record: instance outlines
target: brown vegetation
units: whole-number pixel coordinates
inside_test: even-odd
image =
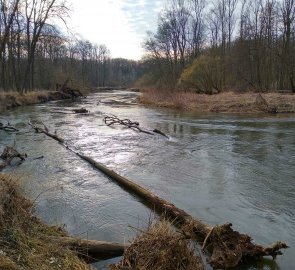
[[[243,93],[229,92],[223,92],[219,94],[213,95],[199,94],[191,92],[174,92],[162,91],[154,89],[148,89],[143,92],[139,99],[141,103],[154,106],[163,107],[175,108],[187,110],[193,110],[199,112],[209,112],[232,113],[295,113],[295,95],[290,93],[284,94],[272,92],[272,93],[259,94],[252,92]]]
[[[184,235],[177,232],[172,228],[169,222],[165,221],[151,224],[146,232],[141,231],[130,246],[124,253],[124,258],[120,262],[109,267],[112,270],[131,270],[135,269],[146,270],[179,270],[183,269],[190,270],[200,270],[204,269],[201,259],[196,254],[196,248],[190,241],[186,239]]]
[[[31,202],[22,195],[16,182],[11,178],[5,175],[0,175],[0,269],[10,270],[27,269],[33,270],[38,269],[46,270],[51,269],[86,270],[92,268],[80,260],[74,252],[56,242],[49,240],[53,237],[67,236],[61,228],[47,226],[31,214],[33,205]]]
[[[12,92],[0,93],[0,112],[9,109],[21,106],[42,103],[49,101],[59,100],[66,99],[75,98],[82,95],[82,93],[78,90],[74,90],[74,92],[68,91],[47,91],[43,90],[41,91],[35,91],[29,92],[25,94],[20,94],[16,92]],[[75,91],[79,91],[80,92],[75,92]]]

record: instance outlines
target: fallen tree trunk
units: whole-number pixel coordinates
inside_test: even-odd
[[[277,255],[281,255],[281,249],[288,247],[284,242],[278,242],[269,247],[265,247],[252,243],[251,239],[248,235],[237,232],[231,228],[232,224],[230,223],[219,226],[212,227],[200,220],[194,218],[183,210],[178,208],[169,202],[158,197],[148,190],[109,169],[103,165],[86,156],[77,153],[77,155],[101,171],[114,180],[126,189],[141,198],[151,206],[151,208],[160,212],[173,221],[176,226],[181,228],[184,232],[184,233],[198,238],[205,243],[204,247],[209,244],[213,250],[212,255],[209,260],[210,265],[216,268],[220,268],[225,269],[236,266],[241,262],[250,259],[256,259],[265,256],[272,256],[274,259]]]
[[[44,128],[41,128],[34,125],[30,122],[29,121],[29,125],[34,129],[36,133],[42,133],[55,140],[62,144],[64,143],[64,139],[60,138],[57,134],[53,134],[49,132],[48,128],[43,124],[44,126]]]
[[[203,242],[203,246],[204,250],[208,245],[212,251],[212,254],[208,261],[213,268],[220,268],[225,269],[237,266],[239,264],[247,260],[252,259],[256,260],[264,256],[272,256],[274,259],[278,255],[282,254],[281,250],[288,247],[284,242],[278,242],[271,246],[265,247],[261,245],[257,245],[253,243],[251,237],[233,230],[231,223],[213,227],[200,220],[194,218],[190,215],[169,202],[155,195],[151,192],[130,180],[122,176],[111,170],[102,164],[97,162],[91,158],[71,150],[67,145],[62,144],[67,148],[97,169],[101,171],[128,191],[142,199],[144,203],[148,204],[152,210],[156,210],[170,219],[177,226],[181,228],[186,235]],[[53,138],[55,138],[49,132],[43,133]],[[60,142],[56,137],[55,139]]]
[[[61,245],[69,248],[77,252],[79,256],[89,263],[92,263],[99,260],[104,260],[121,256],[123,255],[124,251],[128,246],[123,244],[117,243],[113,243],[101,241],[91,240],[80,239],[69,237],[57,237],[50,240],[57,242]]]

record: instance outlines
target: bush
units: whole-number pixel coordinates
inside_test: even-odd
[[[194,62],[187,68],[183,71],[181,75],[179,84],[184,87],[194,88],[197,92],[202,93],[211,94],[215,92],[220,92],[222,85],[222,63],[220,57],[207,55],[202,55],[194,60]]]

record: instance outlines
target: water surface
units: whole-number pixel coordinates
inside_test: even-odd
[[[230,222],[241,232],[250,234],[259,244],[270,244],[278,240],[286,241],[291,247],[275,263],[270,260],[244,266],[237,269],[292,269],[295,264],[295,124],[295,115],[247,116],[212,114],[200,114],[164,109],[156,109],[146,108],[136,103],[137,93],[119,91],[91,94],[87,99],[75,102],[67,101],[56,102],[20,108],[0,115],[0,122],[8,121],[18,127],[23,132],[11,134],[0,131],[0,150],[6,145],[16,141],[19,150],[28,154],[28,160],[21,165],[9,168],[8,172],[18,175],[25,191],[31,198],[36,199],[36,212],[44,220],[50,224],[62,225],[73,235],[85,238],[121,242],[127,242],[133,237],[135,232],[131,227],[141,227],[146,226],[151,213],[137,198],[129,194],[106,177],[51,139],[29,131],[28,121],[41,121],[52,131],[65,138],[67,143],[79,152],[89,156],[142,185],[196,217],[212,225]],[[169,141],[160,135],[153,136],[136,132],[127,128],[105,126],[102,120],[105,115],[113,115],[138,121],[143,128],[150,129],[157,128],[170,136]],[[91,112],[87,115],[75,115],[71,110],[84,106]],[[43,155],[43,159],[34,159]]]

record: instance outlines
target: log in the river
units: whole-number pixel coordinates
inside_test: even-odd
[[[29,125],[34,129],[36,133],[42,133],[55,140],[62,144],[64,143],[64,139],[60,138],[57,134],[53,134],[49,132],[48,128],[43,124],[44,126],[44,128],[38,127],[35,125],[34,125],[30,122],[29,121]]]
[[[52,238],[52,240],[57,242],[61,245],[69,248],[77,252],[79,256],[81,256],[86,262],[91,263],[100,260],[104,260],[121,256],[123,255],[125,249],[128,245],[117,243],[113,243],[101,241],[81,239],[69,237],[60,237],[56,238]]]
[[[77,153],[77,155],[101,171],[114,180],[126,189],[138,196],[150,205],[152,209],[159,211],[171,220],[173,221],[176,226],[181,227],[185,234],[194,237],[194,236],[204,242],[204,248],[208,245],[213,250],[212,255],[209,260],[209,263],[215,268],[220,268],[225,269],[233,267],[246,260],[251,259],[256,259],[265,256],[272,256],[274,259],[277,255],[281,255],[281,249],[288,247],[284,242],[278,242],[269,247],[254,244],[249,236],[235,231],[231,228],[232,224],[228,223],[220,226],[211,227],[202,221],[194,218],[190,215],[169,202],[155,195],[151,192],[130,180],[109,169],[105,166],[86,156]]]
[[[278,242],[271,246],[267,247],[260,245],[254,244],[249,236],[233,230],[230,223],[213,227],[198,219],[194,218],[183,210],[178,208],[169,202],[155,195],[151,192],[130,180],[120,175],[89,157],[78,153],[72,150],[66,145],[62,143],[65,147],[96,168],[104,173],[127,190],[140,198],[152,208],[150,209],[160,212],[170,219],[177,226],[181,228],[186,235],[203,242],[203,248],[210,247],[212,254],[208,262],[215,268],[227,269],[235,266],[249,259],[256,260],[264,256],[271,256],[274,258],[278,255],[282,254],[281,250],[288,247],[284,242]],[[54,136],[48,132],[42,132],[52,138],[54,138]],[[57,138],[55,138],[57,141],[62,142]]]

